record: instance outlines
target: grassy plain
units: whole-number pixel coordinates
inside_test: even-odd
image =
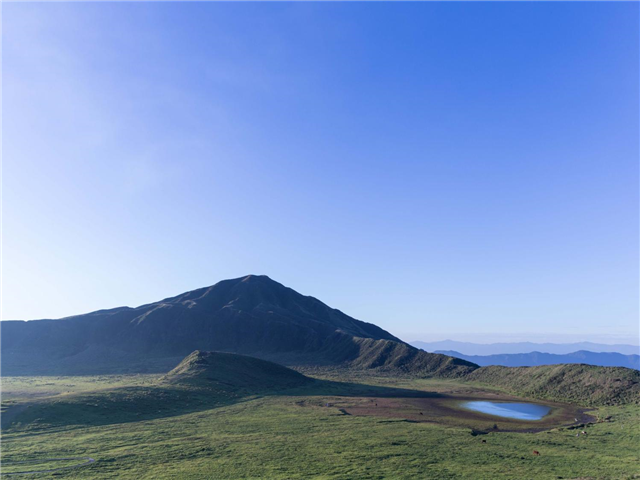
[[[42,470],[74,462],[48,459],[92,458],[96,461],[78,468],[55,471],[55,478],[213,478],[222,479],[255,478],[293,479],[298,478],[402,478],[539,479],[576,478],[619,479],[640,478],[640,407],[636,405],[597,408],[587,413],[606,421],[576,428],[566,426],[567,415],[576,413],[570,406],[556,406],[557,418],[550,423],[516,422],[508,425],[491,417],[471,417],[459,411],[442,418],[430,403],[471,396],[507,398],[502,392],[451,380],[421,380],[334,371],[308,372],[323,380],[310,386],[260,395],[246,395],[231,391],[204,392],[176,386],[158,386],[158,375],[82,377],[18,377],[2,379],[4,416],[13,422],[2,431],[2,473],[24,471],[18,462],[29,461],[29,471],[41,461]],[[395,402],[400,406],[383,414],[348,414],[355,405]],[[505,430],[531,429],[533,424],[544,429],[534,434]],[[6,478],[50,478],[51,473]],[[416,420],[416,409],[423,411],[422,419]],[[492,423],[499,423],[499,431],[490,430]],[[588,435],[575,435],[583,429]]]

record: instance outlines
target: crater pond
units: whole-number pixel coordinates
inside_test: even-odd
[[[529,403],[508,403],[485,401],[469,401],[461,404],[462,407],[466,409],[500,417],[524,420],[539,420],[549,413],[551,407]]]

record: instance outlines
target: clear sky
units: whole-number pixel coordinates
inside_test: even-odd
[[[76,3],[13,4],[3,5],[3,319],[54,318],[122,305],[136,306],[248,273],[263,274],[360,319],[373,322],[407,340],[581,340],[638,342],[639,3],[235,3]]]

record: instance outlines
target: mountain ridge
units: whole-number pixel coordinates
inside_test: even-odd
[[[406,343],[375,325],[352,318],[312,297],[304,296],[265,276],[246,276],[228,280],[135,308],[124,307],[108,310],[100,310],[59,320],[9,321],[0,323],[2,372],[3,376],[32,375],[81,375],[135,373],[168,373],[195,351],[216,352],[215,355],[234,354],[272,362],[289,367],[335,368],[368,371],[385,375],[407,375],[420,378],[452,378],[482,383],[527,396],[590,404],[640,403],[640,371],[623,368],[564,365],[550,367],[481,367],[466,360],[437,353],[428,353]]]
[[[559,343],[505,342],[487,344],[450,340],[444,340],[435,342],[409,341],[412,346],[428,351],[456,351],[464,355],[485,355],[530,353],[536,351],[543,353],[560,354],[568,354],[582,350],[598,353],[619,353],[625,355],[640,354],[640,346],[628,344],[602,344],[590,342]]]
[[[311,296],[305,296],[263,275],[249,275],[235,279],[223,280],[209,287],[204,287],[137,307],[119,307],[56,320],[8,321],[2,323],[2,358],[5,375],[129,372],[166,372],[194,350],[215,351],[248,355],[285,364],[350,364],[365,368],[402,369],[398,359],[410,356],[414,365],[426,374],[432,369],[440,374],[456,375],[456,370],[466,371],[478,367],[468,362],[440,355],[421,352],[376,325],[355,319]]]
[[[494,365],[511,367],[535,366],[565,364],[582,364],[606,367],[619,367],[632,368],[638,370],[640,369],[640,355],[625,355],[614,352],[591,352],[583,350],[562,355],[539,352],[535,352],[516,354],[474,355],[465,355],[452,350],[434,352],[466,360],[481,366],[489,366]]]

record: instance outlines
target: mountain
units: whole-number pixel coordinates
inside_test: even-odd
[[[225,389],[231,388],[255,392],[270,390],[286,389],[313,383],[312,379],[281,365],[252,357],[228,353],[195,351],[184,359],[180,364],[163,377],[163,382],[169,384],[186,384],[210,388],[221,387]]]
[[[586,351],[598,353],[604,353],[608,352],[619,353],[625,355],[636,355],[640,354],[640,346],[634,345],[617,344],[613,345],[584,342],[563,344],[522,342],[512,343],[503,343],[481,344],[466,342],[462,342],[451,340],[443,340],[445,341],[427,342],[416,341],[410,342],[411,345],[429,352],[442,351],[454,351],[462,353],[464,355],[481,355],[514,354],[536,352],[550,353],[559,355],[570,354],[579,351]]]
[[[248,386],[253,383],[287,381],[298,377],[272,364],[260,363],[263,359],[284,366],[334,367],[376,371],[387,374],[460,379],[489,384],[517,394],[593,405],[639,401],[640,372],[630,369],[569,365],[522,368],[482,367],[465,360],[442,354],[426,352],[404,342],[375,325],[357,320],[311,297],[302,295],[265,276],[250,276],[229,280],[137,308],[121,307],[56,320],[4,321],[0,323],[2,375],[68,375],[157,372],[165,373],[166,398],[182,402],[185,386],[190,380],[200,385],[209,380],[220,387],[234,379]],[[232,389],[217,388],[219,395],[238,396],[235,385]],[[121,402],[128,405],[127,395],[120,392]],[[202,351],[244,355],[226,356]],[[142,391],[140,401],[144,403],[146,394]]]
[[[443,376],[456,376],[478,367],[468,362],[438,354],[427,354],[407,344],[375,325],[357,320],[309,296],[304,296],[264,276],[247,275],[135,308],[123,307],[54,320],[20,321],[2,321],[2,366],[4,375],[123,373],[128,372],[167,372],[194,350],[227,352],[248,355],[287,365],[352,365],[363,368],[406,369],[407,362],[424,374],[437,374]]]
[[[466,360],[481,366],[495,365],[512,367],[550,365],[565,364],[582,364],[611,367],[623,367],[636,369],[640,369],[640,355],[624,355],[617,353],[601,353],[585,351],[579,351],[563,355],[551,354],[539,352],[535,352],[519,354],[479,355],[465,355],[455,351],[435,351],[438,353]]]

